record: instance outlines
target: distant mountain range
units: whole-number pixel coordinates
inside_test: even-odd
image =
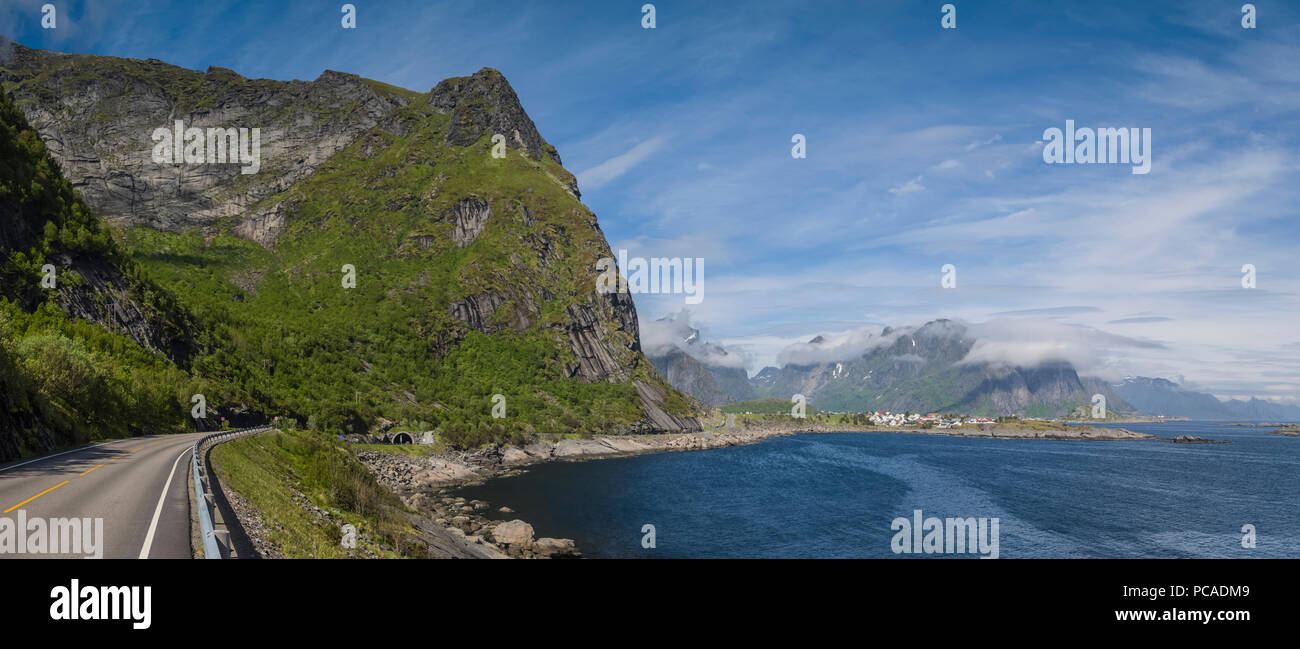
[[[694,330],[677,349],[648,354],[651,362],[671,384],[713,406],[744,399],[805,395],[813,406],[828,411],[942,411],[989,415],[1065,416],[1090,403],[1092,394],[1106,394],[1109,410],[1122,414],[1136,411],[1100,380],[1079,376],[1070,364],[1062,362],[1029,367],[963,362],[976,341],[963,324],[941,318],[919,327],[886,328],[868,342],[865,353],[850,360],[802,365],[788,364],[781,368],[767,367],[742,383],[735,378],[744,371],[707,362],[716,357]],[[811,347],[825,342],[820,336],[809,341]]]
[[[1052,361],[1029,367],[967,360],[977,339],[964,324],[941,318],[919,327],[887,327],[864,343],[867,350],[853,359],[829,362],[766,367],[748,379],[722,346],[702,341],[696,328],[677,328],[678,344],[647,351],[649,360],[672,385],[713,406],[737,401],[804,394],[815,407],[831,411],[958,412],[992,416],[1013,414],[1038,417],[1086,416],[1094,394],[1104,395],[1108,412],[1115,416],[1154,415],[1226,420],[1300,420],[1300,408],[1256,399],[1223,402],[1208,394],[1188,391],[1165,379],[1131,378],[1117,385],[1095,377],[1081,376],[1068,361]],[[812,349],[826,342],[820,335],[806,343]],[[725,367],[718,364],[719,358],[729,362]]]
[[[1221,401],[1212,395],[1183,389],[1178,384],[1162,378],[1131,377],[1115,387],[1115,391],[1144,414],[1187,417],[1192,419],[1272,421],[1281,420],[1300,420],[1300,407],[1257,399]]]

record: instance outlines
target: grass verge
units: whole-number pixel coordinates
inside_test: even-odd
[[[348,447],[322,434],[304,431],[282,431],[230,441],[213,448],[210,461],[222,484],[240,493],[260,511],[268,528],[268,538],[287,558],[349,558],[375,555],[382,558],[423,557],[425,545],[411,535],[413,530],[401,515],[404,506],[395,496],[380,486]],[[356,548],[348,549],[342,546],[342,526],[345,522],[358,528]],[[300,494],[333,516],[333,521],[306,509],[295,494]]]

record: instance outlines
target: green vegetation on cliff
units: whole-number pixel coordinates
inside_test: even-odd
[[[138,268],[126,258],[66,179],[22,114],[4,96],[0,96],[0,451],[0,462],[106,438],[184,430],[190,394],[202,390],[202,381],[196,381],[163,354],[141,346],[130,334],[145,332],[177,333],[189,318],[165,292],[143,278]],[[64,305],[88,302],[87,313],[107,311],[116,298],[128,300],[140,319],[133,322],[114,321],[109,328],[67,315]],[[114,292],[97,290],[84,275],[93,269],[106,274],[121,284]],[[41,285],[46,263],[58,270],[53,289]]]
[[[134,259],[187,303],[228,344],[194,363],[199,371],[227,382],[257,410],[300,416],[308,428],[361,433],[375,419],[433,422],[442,438],[456,447],[491,441],[521,441],[530,434],[603,431],[632,425],[643,417],[635,388],[628,382],[586,381],[564,375],[578,361],[564,343],[566,308],[578,295],[594,293],[594,262],[608,250],[591,214],[554,179],[568,173],[548,158],[537,162],[515,152],[501,160],[490,157],[488,137],[470,147],[451,147],[443,141],[447,118],[422,105],[402,109],[412,131],[401,137],[375,130],[333,157],[311,177],[266,202],[292,204],[287,226],[270,249],[228,234],[167,233],[140,226],[128,231],[124,240]],[[453,239],[463,201],[489,213],[480,233],[463,248]],[[455,318],[453,307],[483,294],[501,300],[480,322],[466,323]],[[494,394],[506,397],[506,418],[491,418]],[[355,268],[355,288],[343,287],[345,264]],[[655,381],[643,363],[629,378]],[[689,412],[689,403],[680,402],[678,412]]]
[[[696,428],[697,405],[664,383],[640,353],[635,309],[628,295],[597,295],[595,262],[612,254],[595,217],[579,200],[576,181],[535,128],[502,75],[491,69],[447,80],[423,94],[328,70],[312,82],[245,79],[227,69],[187,70],[159,62],[58,54],[13,45],[12,56],[0,64],[0,82],[44,134],[58,134],[61,151],[94,151],[95,166],[84,156],[64,159],[65,172],[112,228],[101,227],[66,181],[56,187],[70,215],[67,228],[35,219],[32,242],[2,247],[37,251],[13,256],[0,274],[20,308],[11,315],[23,333],[43,296],[30,287],[48,241],[95,251],[131,280],[126,288],[96,275],[94,300],[138,304],[151,325],[115,323],[111,316],[130,308],[90,314],[77,299],[58,303],[70,321],[90,320],[161,353],[151,389],[136,388],[140,395],[163,394],[165,421],[182,424],[190,393],[202,392],[215,415],[240,422],[277,414],[328,434],[365,432],[382,419],[437,430],[440,442],[456,447],[524,440],[534,435]],[[203,164],[201,174],[150,160],[149,132],[176,119],[188,125],[262,128],[261,171],[245,175],[231,165]],[[493,137],[505,136],[505,157],[492,156]],[[493,417],[496,394],[504,398],[504,417]],[[25,146],[40,145],[30,128]],[[114,176],[113,186],[90,179]]]

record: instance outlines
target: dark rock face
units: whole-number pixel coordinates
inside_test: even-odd
[[[454,317],[467,325],[470,329],[484,333],[491,333],[495,330],[487,324],[487,319],[504,301],[498,296],[491,294],[481,294],[468,297],[451,305],[451,312]]]
[[[72,258],[66,255],[62,259],[63,267],[68,268],[80,276],[81,282],[74,284],[63,282],[58,285],[54,300],[69,316],[96,323],[110,330],[125,334],[142,347],[161,353],[183,367],[195,350],[195,345],[189,333],[175,324],[147,314],[136,296],[131,294],[129,281],[116,269],[101,258],[85,257]]]
[[[650,362],[671,385],[696,398],[706,405],[715,406],[753,398],[754,388],[750,383],[744,369],[709,366],[679,349],[673,348],[662,354],[647,357]]]
[[[695,417],[679,417],[665,411],[658,405],[664,402],[665,395],[659,388],[641,381],[635,381],[634,384],[647,412],[647,431],[698,431],[702,429],[700,422]]]
[[[458,248],[464,248],[476,238],[482,231],[485,224],[492,214],[490,204],[476,197],[470,197],[459,201],[455,206],[452,216],[454,227],[452,237]]]
[[[569,306],[566,310],[568,321],[565,329],[570,348],[577,357],[577,365],[569,369],[569,376],[591,381],[599,381],[622,382],[628,380],[627,372],[615,358],[620,346],[615,343],[613,346],[603,330],[598,310],[590,305],[578,304]],[[635,346],[621,346],[628,351],[635,351]],[[620,317],[624,312],[618,311],[616,306],[611,305]],[[632,319],[635,323],[635,315],[633,311]],[[620,322],[625,322],[624,318],[619,318]]]
[[[246,213],[246,208],[310,175],[332,155],[349,145],[357,136],[378,125],[401,129],[394,112],[407,101],[398,95],[380,93],[358,76],[328,70],[313,82],[251,80],[219,67],[198,73],[153,60],[116,59],[33,50],[11,42],[12,54],[0,64],[0,80],[15,85],[11,93],[61,166],[66,176],[104,220],[121,225],[145,225],[159,230],[180,231],[211,223],[231,215],[247,219],[236,232],[264,245],[273,242],[283,225],[278,214]],[[152,132],[159,127],[171,128],[178,119],[188,128],[260,128],[260,173],[243,176],[237,164],[172,165],[154,163]],[[332,120],[320,116],[332,112],[346,118]],[[192,98],[196,87],[204,99],[196,103]],[[97,74],[87,77],[83,70],[93,66]]]
[[[558,152],[542,138],[529,116],[525,113],[517,96],[502,74],[493,68],[483,68],[471,76],[447,79],[439,83],[430,93],[430,103],[439,113],[451,115],[451,123],[447,135],[448,143],[459,146],[469,146],[486,134],[501,134],[506,137],[507,148],[523,150],[528,157],[538,160],[545,156],[557,163],[561,163]]]

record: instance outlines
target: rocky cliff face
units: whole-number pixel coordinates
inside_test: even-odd
[[[193,326],[187,313],[178,308],[171,297],[137,274],[74,190],[61,175],[57,158],[41,143],[25,139],[32,135],[30,126],[6,100],[0,127],[6,129],[0,147],[6,176],[0,194],[0,294],[29,312],[48,300],[72,317],[88,321],[125,335],[145,349],[158,352],[183,365],[194,351]],[[54,270],[53,286],[43,285],[46,273],[32,273],[36,267]]]
[[[504,77],[496,70],[485,68],[472,76],[448,79],[439,83],[430,93],[429,102],[439,114],[450,115],[450,125],[446,134],[446,142],[458,146],[469,146],[485,135],[501,134],[505,137],[508,147],[521,149],[528,157],[537,160],[545,156],[561,165],[559,153],[541,137],[532,121],[524,111],[517,96]]]
[[[121,229],[133,256],[204,313],[222,313],[244,342],[241,353],[272,357],[247,360],[282,378],[285,372],[322,371],[314,356],[338,368],[343,382],[304,395],[302,388],[275,388],[284,379],[240,378],[276,404],[276,391],[298,409],[370,392],[375,415],[460,402],[467,418],[492,393],[488,370],[470,378],[452,368],[471,355],[480,363],[495,364],[477,350],[481,346],[509,356],[497,365],[537,356],[525,381],[527,401],[554,415],[592,410],[547,389],[547,381],[624,385],[640,414],[638,424],[609,411],[603,420],[633,428],[697,429],[693,407],[663,382],[641,354],[636,312],[629,296],[595,292],[595,260],[613,256],[593,214],[582,205],[574,176],[562,167],[556,150],[542,138],[505,77],[487,67],[474,75],[445,80],[424,94],[330,71],[311,82],[246,79],[226,69],[190,71],[160,62],[33,51],[10,43],[7,58],[0,59],[0,81],[46,142],[72,183],[103,218]],[[260,167],[255,173],[242,173],[247,164],[159,163],[154,158],[156,128],[260,129]],[[332,289],[344,263],[357,269],[355,293]],[[502,135],[508,156],[491,156],[495,136]],[[141,330],[139,339],[166,349],[166,340]],[[84,311],[93,305],[69,295],[66,307]],[[130,311],[102,314],[131,326]],[[299,344],[292,350],[278,343],[286,337]],[[464,386],[471,378],[488,396]],[[397,394],[395,406],[378,394]]]
[[[721,387],[713,373],[714,368],[710,368],[680,349],[672,348],[660,354],[648,356],[649,360],[658,371],[670,384],[706,404],[714,406],[727,404],[740,399]]]
[[[178,430],[183,424],[183,409],[175,398],[179,378],[197,348],[192,336],[198,332],[189,314],[177,306],[171,295],[143,277],[122,252],[67,181],[37,135],[7,98],[0,97],[0,268],[0,462],[106,437],[133,433]]]
[[[157,289],[145,286],[123,274],[111,261],[98,256],[62,253],[49,258],[67,271],[76,280],[62,282],[52,294],[53,302],[71,317],[99,324],[109,330],[122,333],[145,349],[161,353],[180,366],[186,366],[196,350],[194,324],[188,314],[172,308],[162,313],[144,297],[143,292]]]
[[[327,70],[313,82],[246,79],[227,69],[212,67],[203,73],[155,61],[54,53],[12,44],[8,61],[0,62],[0,78],[75,186],[103,219],[117,225],[145,225],[156,229],[178,231],[212,224],[225,217],[238,217],[250,234],[266,216],[247,208],[312,174],[322,163],[372,127],[402,128],[394,113],[409,97],[352,75]],[[173,129],[178,120],[187,129],[242,127],[260,129],[260,171],[243,175],[240,164],[162,165],[153,162],[155,128]],[[263,231],[261,238],[269,242],[274,236]]]

